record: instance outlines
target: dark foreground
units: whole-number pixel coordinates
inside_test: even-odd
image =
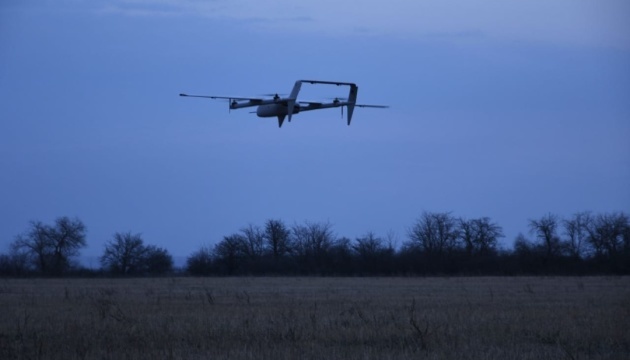
[[[0,279],[0,359],[198,359],[215,358],[246,359],[409,359],[626,359],[630,351],[630,277],[579,277],[367,278],[237,278],[91,279]]]

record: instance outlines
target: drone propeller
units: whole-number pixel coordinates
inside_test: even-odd
[[[347,101],[349,99],[345,97],[328,97],[327,99],[333,100],[333,103],[336,104],[337,104],[343,101]],[[343,120],[344,110],[343,112],[344,105],[340,106],[341,110],[341,117]]]
[[[278,100],[279,99],[283,96],[285,96],[288,94],[278,93],[269,93],[265,94],[259,94],[260,96],[264,96],[273,97],[274,100]]]

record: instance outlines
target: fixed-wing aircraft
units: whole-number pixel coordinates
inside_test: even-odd
[[[276,94],[271,98],[260,98],[221,96],[191,95],[181,93],[179,96],[215,99],[228,99],[230,110],[243,108],[257,106],[256,114],[260,117],[277,117],[279,127],[281,127],[286,117],[291,121],[292,115],[307,111],[341,107],[343,118],[343,107],[347,107],[347,124],[350,125],[355,106],[356,107],[375,108],[388,108],[388,106],[380,105],[357,104],[356,102],[358,91],[358,87],[355,83],[312,80],[297,80],[289,96],[287,97],[282,97]],[[303,83],[310,84],[321,84],[341,86],[347,86],[350,88],[348,98],[335,98],[330,102],[299,101],[297,98]]]

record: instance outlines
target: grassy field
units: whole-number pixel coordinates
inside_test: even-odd
[[[0,359],[201,359],[218,358],[241,359],[527,359],[630,359],[630,277],[555,277],[359,278],[236,278],[95,279],[0,279]]]

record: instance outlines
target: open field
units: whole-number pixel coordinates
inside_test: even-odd
[[[626,359],[630,353],[630,277],[579,277],[363,278],[233,278],[94,279],[0,279],[0,359],[109,359],[164,358],[297,359],[412,359],[422,358],[443,359]]]

